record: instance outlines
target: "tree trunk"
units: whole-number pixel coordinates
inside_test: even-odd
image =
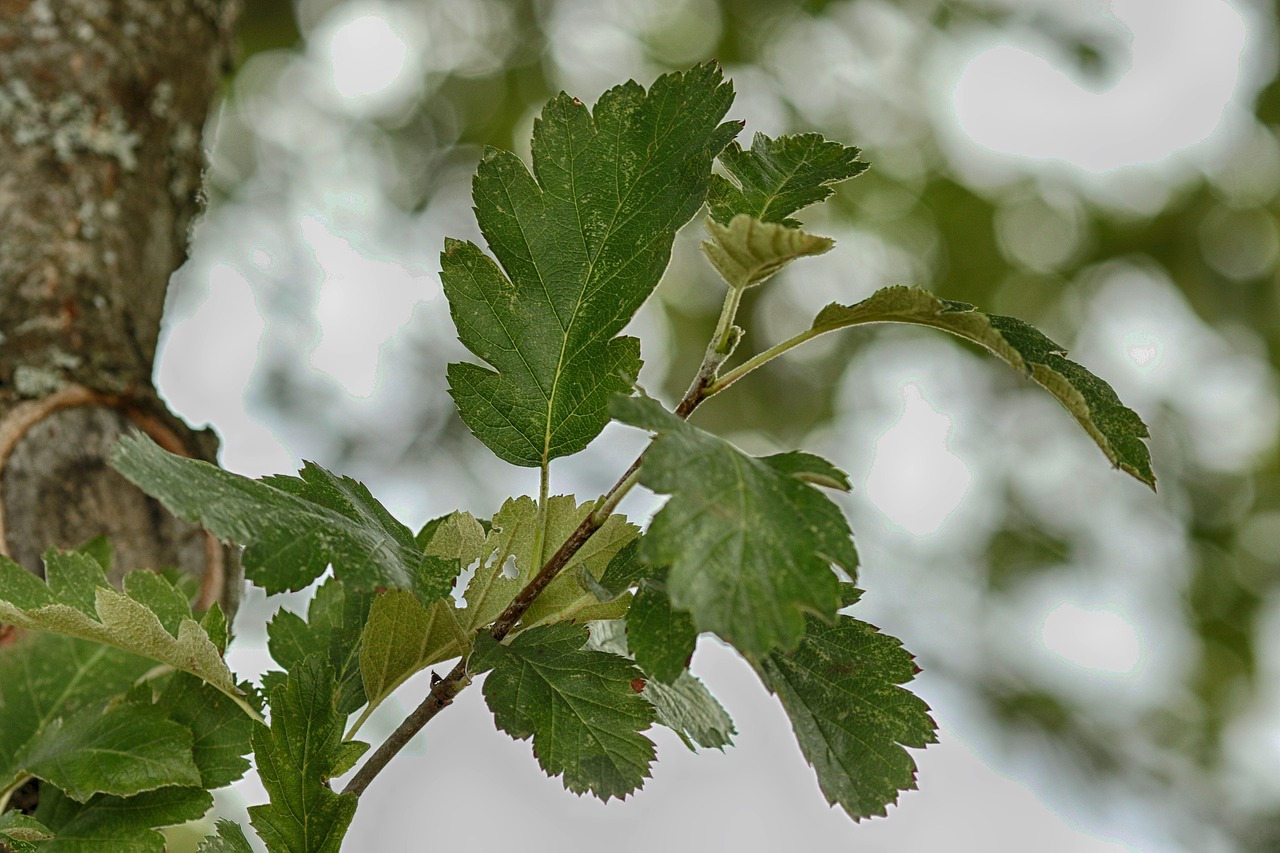
[[[218,442],[210,431],[192,431],[168,412],[150,381],[167,283],[185,257],[191,223],[199,208],[203,156],[201,131],[230,56],[232,27],[240,0],[0,0],[0,551],[36,572],[47,547],[75,547],[102,533],[110,537],[115,550],[115,571],[174,566],[201,579],[201,605],[220,599],[232,607],[237,586],[233,553],[198,528],[174,518],[108,467],[109,452],[121,432],[141,428],[169,450],[213,462]]]

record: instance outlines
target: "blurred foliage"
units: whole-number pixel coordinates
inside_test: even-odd
[[[243,62],[215,128],[209,221],[254,204],[259,224],[296,216],[299,190],[337,174],[372,179],[392,226],[362,246],[411,245],[428,273],[437,230],[474,237],[464,192],[482,144],[525,152],[533,110],[560,87],[587,99],[628,74],[642,80],[714,55],[737,80],[749,131],[815,130],[863,149],[873,171],[844,188],[808,228],[838,237],[845,267],[817,265],[745,300],[743,357],[806,324],[824,300],[854,301],[880,284],[907,283],[1037,324],[1058,341],[1085,343],[1125,274],[1143,279],[1160,297],[1154,312],[1189,305],[1183,339],[1163,343],[1208,371],[1145,390],[1137,373],[1119,390],[1153,427],[1160,498],[1141,497],[1118,477],[1094,477],[1105,461],[1059,447],[1070,424],[1039,420],[1020,380],[966,357],[961,366],[985,390],[963,431],[992,446],[973,463],[988,466],[1023,412],[1033,438],[1008,450],[1048,459],[1034,483],[1012,463],[987,475],[989,504],[975,538],[928,559],[956,568],[936,583],[966,585],[983,613],[1003,613],[1037,590],[1132,582],[1158,613],[1152,644],[1172,637],[1172,671],[1140,697],[1079,696],[1040,672],[1046,660],[1000,645],[995,628],[966,623],[967,636],[935,638],[900,605],[895,629],[931,668],[969,690],[1006,738],[1070,768],[1101,811],[1117,787],[1159,809],[1192,846],[1209,837],[1243,852],[1273,850],[1280,835],[1280,788],[1258,776],[1270,765],[1240,745],[1268,736],[1276,744],[1280,664],[1264,644],[1280,624],[1280,458],[1274,434],[1226,456],[1212,449],[1273,423],[1280,352],[1280,142],[1280,82],[1274,57],[1276,10],[1246,1],[1256,60],[1244,75],[1265,76],[1234,139],[1208,161],[1143,172],[1129,201],[1124,181],[1080,182],[1055,164],[1011,168],[996,180],[977,180],[948,154],[936,107],[937,65],[926,60],[977,32],[1029,35],[1087,88],[1105,89],[1129,63],[1127,35],[1104,15],[1067,14],[1080,4],[983,0],[675,0],[638,4],[614,0],[341,3],[336,0],[253,0],[242,32]],[[280,261],[254,285],[271,327],[252,391],[278,423],[315,423],[332,435],[320,462],[399,482],[420,482],[442,452],[478,481],[477,445],[458,424],[437,377],[444,359],[457,357],[446,322],[410,333],[409,364],[422,392],[395,400],[395,416],[330,418],[337,391],[297,365],[299,343],[315,336],[310,304],[284,282],[315,273],[297,235],[281,235]],[[835,338],[805,357],[762,370],[751,388],[699,413],[708,427],[763,446],[792,446],[804,431],[855,436],[874,428],[876,408],[841,389],[894,334]],[[347,109],[300,79],[321,73],[334,19],[381,11],[405,26],[414,56],[415,94],[376,109]],[[660,299],[661,322],[674,346],[657,391],[676,398],[700,357],[720,303],[713,277],[689,251],[677,256]],[[965,643],[984,649],[983,667],[951,661],[947,649]],[[1246,373],[1258,407],[1232,402]],[[1241,777],[1255,780],[1250,798],[1240,799]]]

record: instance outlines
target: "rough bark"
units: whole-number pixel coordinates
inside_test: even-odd
[[[139,427],[172,451],[212,461],[218,444],[210,431],[192,431],[169,413],[150,381],[169,275],[185,260],[190,226],[198,210],[203,157],[200,134],[230,55],[232,26],[240,0],[0,0],[0,551],[38,572],[40,554],[50,546],[72,547],[105,532],[115,546],[117,570],[173,566],[202,578],[202,603],[234,595],[232,554],[197,528],[175,519],[109,468],[107,461],[113,441],[122,432]]]

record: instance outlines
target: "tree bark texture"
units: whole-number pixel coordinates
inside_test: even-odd
[[[142,429],[169,450],[213,462],[218,442],[210,431],[193,431],[169,413],[154,391],[151,378],[167,282],[186,257],[190,226],[199,209],[203,154],[201,134],[214,95],[230,59],[231,31],[240,0],[0,0],[0,551],[36,572],[45,548],[77,546],[99,534],[109,535],[115,550],[115,571],[174,566],[201,579],[201,605],[222,598],[230,606],[238,585],[233,553],[196,527],[176,519],[108,467],[114,439],[129,429]]]

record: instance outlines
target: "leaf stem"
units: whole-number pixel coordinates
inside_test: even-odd
[[[760,353],[711,382],[705,390],[705,396],[711,396],[724,390],[735,382],[772,360],[792,349],[816,337],[824,332],[808,329]]]
[[[716,353],[726,357],[730,354],[737,341],[735,331],[734,320],[742,298],[742,289],[730,286],[726,295],[712,340],[712,347]]]

